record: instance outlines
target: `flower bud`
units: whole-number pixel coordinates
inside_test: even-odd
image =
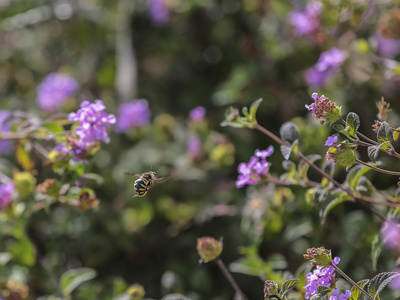
[[[15,172],[13,176],[14,178],[15,187],[19,194],[21,198],[25,198],[32,194],[34,192],[36,184],[36,180],[34,176],[31,173],[27,172]]]
[[[278,284],[275,282],[271,280],[267,280],[265,281],[264,292],[264,299],[267,299],[268,296],[274,295],[278,294]]]
[[[318,248],[311,248],[307,249],[307,254],[302,255],[310,261],[313,266],[317,266],[318,265],[324,267],[328,267],[332,265],[332,261],[331,250],[322,247]]]
[[[128,288],[127,293],[130,297],[131,300],[139,300],[143,299],[143,298],[145,294],[144,288],[140,285],[138,284],[134,284]]]
[[[206,262],[214,260],[221,254],[223,248],[222,245],[222,241],[218,241],[213,238],[209,237],[203,237],[198,239],[197,240],[197,249],[199,254],[201,258],[200,262]]]
[[[43,183],[39,184],[36,188],[37,191],[42,194],[50,197],[55,200],[57,200],[58,199],[61,187],[59,183],[59,182],[54,179],[46,179]]]

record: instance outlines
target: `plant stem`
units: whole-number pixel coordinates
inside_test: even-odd
[[[356,163],[357,162],[374,170],[379,172],[388,174],[398,176],[400,176],[400,172],[391,171],[383,169],[373,166],[358,159],[356,159]]]
[[[350,189],[341,184],[328,174],[324,172],[324,171],[309,160],[299,151],[296,153],[299,158],[305,162],[322,176],[330,181],[337,187],[348,194],[354,201],[365,207],[383,221],[387,220],[384,216],[374,209],[365,204],[362,200],[352,193]],[[258,124],[255,128],[262,132],[268,136],[281,145],[288,145],[284,141],[274,134],[265,128]]]
[[[364,290],[348,276],[342,270],[336,266],[332,264],[330,265],[339,273],[349,282],[361,292],[369,299],[374,300],[374,299],[368,292]]]
[[[231,285],[235,292],[241,296],[242,300],[247,300],[247,298],[234,279],[226,267],[222,260],[218,257],[215,261],[220,269]]]
[[[369,142],[376,145],[380,144],[378,142],[371,139],[367,137],[358,131],[357,130],[357,135],[358,135]]]

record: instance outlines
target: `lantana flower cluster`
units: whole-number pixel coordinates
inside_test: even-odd
[[[170,13],[166,3],[168,1],[166,0],[149,0],[147,1],[148,5],[148,7],[150,14],[151,18],[155,24],[164,24],[168,22]]]
[[[57,73],[50,73],[37,88],[37,103],[40,108],[44,110],[49,112],[53,112],[60,108],[65,101],[74,94],[76,93],[79,88],[78,82],[73,78],[65,74]]]
[[[236,182],[236,187],[240,188],[247,184],[255,184],[259,182],[267,176],[268,171],[270,164],[266,159],[273,154],[274,150],[273,146],[269,146],[266,150],[256,150],[254,156],[253,155],[248,163],[243,163],[239,164],[238,169],[239,174],[238,178]]]
[[[314,1],[307,4],[305,10],[303,11],[296,10],[292,11],[289,15],[289,19],[291,23],[295,28],[295,31],[298,36],[306,35],[314,33],[319,30],[320,24],[320,16],[322,5],[322,3],[318,1]]]
[[[101,100],[96,100],[93,104],[88,101],[82,102],[81,107],[76,113],[70,113],[68,117],[70,121],[78,122],[78,126],[74,128],[77,136],[68,136],[66,142],[56,146],[54,150],[57,154],[57,159],[60,160],[71,155],[74,162],[75,161],[84,160],[87,151],[88,151],[95,147],[100,141],[107,143],[109,142],[109,137],[107,131],[108,128],[116,122],[116,117],[112,114],[108,114],[104,111],[106,107]]]
[[[328,79],[334,75],[338,69],[344,62],[346,58],[344,51],[337,48],[334,48],[322,53],[319,58],[316,64],[311,68],[306,71],[305,75],[307,83],[312,86],[317,87],[322,87]]]
[[[0,187],[0,211],[4,209],[9,206],[12,200],[12,194],[13,194],[15,189],[15,185],[11,182],[12,183],[1,184]]]
[[[322,265],[317,265],[315,269],[311,272],[307,274],[307,283],[305,287],[306,291],[305,299],[308,299],[317,292],[317,287],[321,285],[329,287],[335,283],[335,270],[332,266],[326,267],[320,266]],[[337,265],[340,261],[340,257],[336,257],[332,260],[332,264]],[[337,299],[339,292],[336,292],[328,299],[331,300]],[[343,297],[338,299],[342,300]],[[337,298],[331,298],[335,296]],[[348,298],[343,298],[346,299]]]
[[[143,126],[149,123],[151,114],[149,107],[148,101],[144,99],[139,99],[137,100],[133,100],[129,102],[121,104],[119,108],[118,115],[118,119],[116,125],[116,130],[119,132],[126,132],[134,128],[138,128]]]
[[[323,124],[327,121],[328,122],[333,123],[339,119],[341,114],[341,107],[335,105],[337,104],[328,98],[323,95],[319,97],[318,93],[313,93],[312,96],[315,102],[310,105],[305,105],[306,108],[310,111],[312,111],[312,115],[317,118],[321,120],[320,123]]]
[[[382,226],[381,231],[381,236],[384,243],[387,247],[400,252],[400,225],[398,221],[394,220],[386,220]]]

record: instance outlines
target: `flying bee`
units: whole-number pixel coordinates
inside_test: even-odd
[[[140,174],[136,174],[131,172],[125,172],[126,175],[140,177],[134,181],[134,188],[137,194],[132,197],[141,197],[145,196],[150,188],[155,182],[156,181],[164,179],[166,177],[160,177],[162,178],[157,177],[155,171],[151,171]]]

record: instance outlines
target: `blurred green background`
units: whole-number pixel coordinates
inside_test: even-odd
[[[147,1],[120,1],[90,0],[78,1],[0,0],[0,109],[25,111],[45,120],[49,115],[36,106],[36,87],[50,72],[65,72],[77,79],[81,86],[79,94],[64,105],[63,113],[76,111],[81,101],[103,99],[109,113],[117,114],[119,105],[133,99],[147,98],[152,116],[149,125],[123,133],[111,132],[111,142],[102,146],[90,165],[90,171],[103,177],[93,186],[100,201],[98,207],[83,212],[61,203],[31,215],[24,229],[34,245],[35,252],[22,245],[20,258],[2,266],[2,279],[12,276],[29,286],[30,299],[56,293],[54,280],[70,268],[87,267],[97,270],[97,277],[81,286],[73,295],[73,299],[111,299],[116,289],[135,283],[143,284],[148,298],[158,299],[169,293],[182,293],[194,299],[233,299],[233,291],[214,263],[200,264],[196,248],[196,239],[202,236],[223,237],[224,249],[221,256],[249,299],[261,299],[264,279],[285,280],[291,273],[303,279],[310,268],[301,255],[310,247],[325,246],[342,259],[340,266],[356,280],[370,278],[379,271],[393,271],[395,254],[384,248],[375,271],[370,260],[371,244],[382,223],[356,204],[341,204],[331,212],[325,224],[321,225],[317,208],[305,199],[306,188],[265,184],[236,189],[237,164],[247,162],[256,149],[265,149],[270,145],[275,146],[270,172],[278,176],[284,172],[279,146],[258,131],[220,127],[229,105],[237,107],[248,106],[258,98],[264,98],[257,115],[260,124],[277,134],[282,123],[292,120],[299,127],[302,153],[325,155],[324,143],[330,132],[329,126],[321,126],[306,112],[305,105],[312,103],[311,92],[323,93],[341,106],[344,112],[354,111],[361,117],[361,132],[374,137],[371,127],[377,111],[375,104],[383,95],[391,104],[393,122],[397,120],[399,84],[396,68],[388,78],[386,62],[377,58],[371,38],[378,29],[380,15],[399,2],[379,3],[374,6],[365,25],[358,25],[369,5],[360,1],[325,1],[322,16],[324,37],[321,43],[296,36],[288,19],[289,11],[306,6],[304,1],[260,0],[166,0],[169,16],[165,22],[157,22],[152,15]],[[340,47],[346,51],[347,59],[336,75],[320,89],[308,87],[302,73],[317,62],[320,54],[332,47]],[[132,198],[134,178],[123,175],[125,170],[140,173],[158,168],[158,176],[169,176],[168,180],[155,186],[145,198]],[[380,188],[394,190],[398,178],[370,173],[367,177]],[[193,158],[186,148],[191,136],[198,136],[202,143],[201,156]],[[55,176],[37,160],[35,167],[37,183]],[[195,122],[189,119],[189,111],[203,105],[207,110],[205,121]],[[0,158],[2,169],[10,174],[14,163],[13,152]],[[0,250],[6,253],[15,242],[5,234],[0,242]],[[400,166],[395,160],[385,160],[393,171]],[[340,181],[345,179],[345,170],[338,168],[336,174]],[[310,178],[317,181],[319,177],[311,171]],[[360,152],[360,157],[368,160],[366,153]]]

